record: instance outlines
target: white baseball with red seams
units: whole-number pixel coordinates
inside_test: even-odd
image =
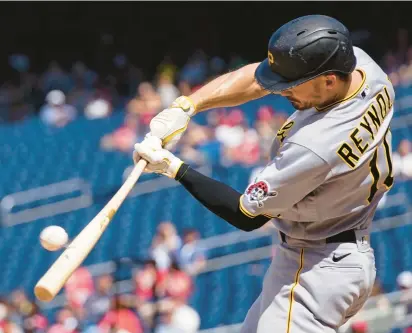
[[[61,227],[59,226],[53,225],[43,229],[41,233],[40,234],[40,242],[43,247],[44,248],[50,251],[56,251],[62,248],[67,244],[68,240],[68,235],[66,231]]]

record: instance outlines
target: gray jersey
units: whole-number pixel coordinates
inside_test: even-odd
[[[357,63],[356,69],[363,75],[363,81],[359,89],[346,99],[324,109],[312,109],[294,112],[278,132],[271,149],[272,157],[271,161],[247,188],[240,201],[240,208],[248,216],[266,215],[273,218],[273,222],[278,229],[290,237],[305,240],[320,240],[350,229],[368,229],[373,218],[378,202],[393,183],[391,152],[391,136],[389,126],[393,113],[394,89],[386,74],[362,49],[355,48]]]

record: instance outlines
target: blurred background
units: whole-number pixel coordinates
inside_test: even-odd
[[[47,303],[36,302],[33,293],[33,286],[60,253],[46,251],[40,245],[38,237],[42,229],[50,225],[63,226],[72,238],[92,219],[119,188],[132,167],[132,146],[147,133],[150,119],[180,95],[188,95],[215,77],[248,63],[264,60],[267,53],[267,43],[273,31],[291,19],[308,14],[327,14],[341,20],[351,30],[354,43],[369,53],[388,72],[396,90],[395,115],[392,125],[396,183],[389,194],[382,200],[374,220],[372,238],[378,272],[373,295],[361,313],[341,331],[350,333],[412,333],[412,198],[412,41],[411,4],[407,2],[374,3],[370,2],[189,2],[59,3],[11,2],[0,4],[0,163],[2,171],[0,175],[0,332],[67,333],[93,332],[154,333],[237,332],[249,308],[260,292],[262,280],[278,241],[270,223],[252,233],[238,231],[202,207],[174,181],[152,175],[143,176],[81,268],[77,270],[54,301]],[[270,144],[277,130],[293,111],[288,101],[274,95],[236,107],[212,110],[195,116],[176,151],[179,156],[202,172],[243,191],[251,178],[267,161]]]

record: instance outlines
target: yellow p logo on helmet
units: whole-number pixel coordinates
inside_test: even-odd
[[[273,55],[269,50],[268,52],[268,60],[270,65],[272,65],[274,63],[274,59]]]

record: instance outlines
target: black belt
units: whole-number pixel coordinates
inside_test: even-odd
[[[356,235],[354,230],[348,230],[333,236],[326,238],[326,243],[356,243]],[[282,232],[280,232],[281,237],[282,241],[286,243],[286,235]]]

